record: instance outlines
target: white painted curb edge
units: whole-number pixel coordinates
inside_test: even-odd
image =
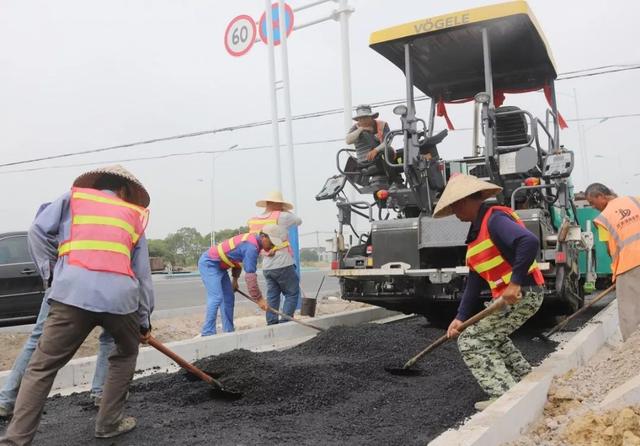
[[[299,339],[303,340],[316,335],[317,331],[295,323],[286,323],[272,326],[256,328],[229,333],[219,334],[214,336],[166,343],[171,349],[190,362],[212,355],[216,355],[236,349],[261,350],[275,349],[280,345],[291,344],[293,340]],[[380,308],[375,307],[361,309],[312,318],[309,322],[319,327],[326,328],[342,325],[352,326],[394,316],[399,313]],[[95,370],[96,356],[91,356],[72,360],[59,371],[54,382],[52,393],[64,389],[90,384]],[[175,364],[170,359],[151,347],[140,348],[136,366],[136,371],[161,371],[174,369]],[[0,386],[1,388],[11,371],[2,371],[0,375]]]
[[[584,364],[606,343],[614,337],[619,336],[618,327],[617,301],[614,300],[559,350],[553,353],[520,382],[501,397],[488,408],[470,418],[466,423],[456,430],[448,430],[430,442],[428,446],[496,446],[517,439],[543,412],[552,379]]]

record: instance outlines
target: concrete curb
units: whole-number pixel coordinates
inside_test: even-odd
[[[256,328],[213,336],[167,343],[169,347],[188,361],[193,361],[212,355],[216,355],[236,349],[258,350],[262,351],[275,349],[284,346],[291,346],[315,336],[317,331],[295,323],[287,323],[273,326]],[[85,386],[91,382],[95,368],[96,356],[73,359],[58,372],[52,388],[52,394],[62,389]],[[398,313],[381,308],[376,307],[359,309],[315,318],[309,321],[318,327],[327,328],[340,325],[353,326],[397,315]],[[151,347],[141,348],[137,360],[136,371],[144,371],[161,372],[175,369],[175,363]],[[0,386],[1,388],[11,371],[0,372]]]
[[[520,382],[485,410],[471,417],[466,423],[456,430],[448,430],[430,442],[428,446],[496,446],[517,439],[528,426],[539,418],[543,411],[552,379],[584,364],[606,343],[614,337],[619,335],[618,328],[617,301],[613,301],[570,340],[557,351],[553,353]]]

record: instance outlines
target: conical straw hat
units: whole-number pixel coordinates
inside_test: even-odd
[[[266,198],[256,202],[256,207],[266,207],[268,202],[279,203],[283,203],[283,210],[288,211],[292,210],[293,206],[291,203],[284,201],[283,197],[281,192],[277,191],[272,191],[268,193]]]
[[[485,199],[495,196],[502,191],[502,187],[496,185],[491,183],[480,180],[475,176],[460,174],[451,178],[438,202],[433,215],[434,218],[442,218],[453,214],[451,207],[452,204],[477,192],[482,192],[482,198]]]
[[[93,188],[97,180],[105,175],[111,175],[120,177],[128,181],[130,186],[129,191],[130,195],[127,201],[142,207],[147,208],[150,202],[150,196],[139,180],[130,172],[120,165],[113,165],[96,169],[85,173],[81,175],[74,181],[73,186],[76,187]]]

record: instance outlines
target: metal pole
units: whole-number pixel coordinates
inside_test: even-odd
[[[589,183],[589,175],[588,156],[587,149],[585,143],[586,139],[584,133],[584,128],[580,120],[580,116],[578,102],[577,93],[575,88],[573,88],[573,96],[575,108],[578,134],[578,145],[583,158],[583,164],[585,179],[585,188]]]
[[[352,124],[352,119],[351,115],[352,109],[352,100],[351,81],[350,58],[349,26],[348,21],[349,15],[352,11],[349,7],[347,0],[340,0],[339,3],[338,13],[341,30],[341,45],[342,67],[343,94],[344,108],[344,122],[345,132],[351,128]]]
[[[490,43],[487,29],[483,27],[482,32],[483,53],[484,65],[485,88],[490,97],[488,106],[488,110],[492,110],[495,108],[494,103],[494,97],[492,73],[491,58]],[[488,164],[489,158],[495,155],[495,139],[493,125],[487,125],[485,132],[485,154]]]
[[[211,224],[210,245],[213,246],[215,245],[215,208],[214,204],[215,200],[215,160],[216,154],[212,152],[212,158],[211,167],[212,171],[211,186],[211,199],[210,197],[211,202],[210,207],[211,205],[211,221],[210,219]]]
[[[275,170],[276,176],[275,183],[277,190],[282,191],[281,165],[280,154],[280,141],[279,136],[278,113],[277,100],[275,86],[276,81],[275,68],[274,36],[273,29],[273,21],[271,0],[265,0],[265,6],[268,46],[268,60],[269,82],[269,89],[271,104],[272,133],[275,159]]]
[[[279,0],[279,24],[281,51],[282,77],[283,93],[284,97],[285,121],[285,129],[287,136],[287,141],[289,156],[289,172],[291,188],[291,199],[295,209],[298,213],[297,193],[296,182],[295,157],[293,143],[292,118],[291,109],[290,86],[289,74],[286,20],[285,4],[284,0]]]

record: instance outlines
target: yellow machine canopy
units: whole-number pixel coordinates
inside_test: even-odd
[[[428,96],[437,100],[451,101],[470,98],[485,89],[482,29],[487,29],[489,41],[494,91],[515,92],[540,88],[557,77],[553,59],[541,30],[526,1],[512,1],[458,12],[412,22],[374,32],[370,37],[370,46],[405,72],[405,43],[411,43],[411,60],[414,85]]]

